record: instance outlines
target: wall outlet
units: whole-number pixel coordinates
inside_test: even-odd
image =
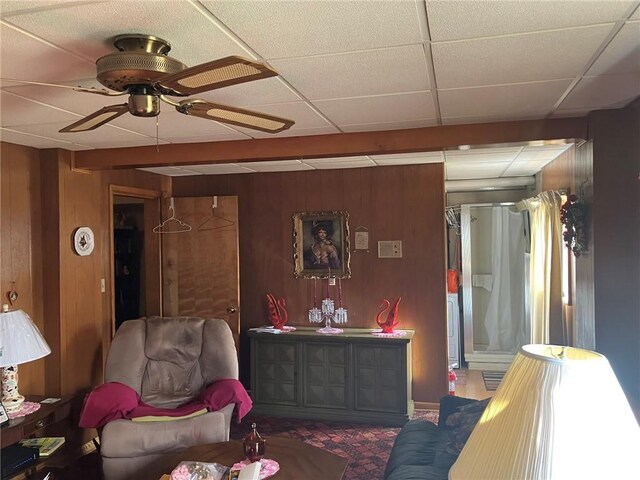
[[[334,286],[336,285],[336,281],[335,277],[331,277],[329,280],[329,284],[330,286]]]
[[[105,293],[106,291],[106,281],[103,277],[100,281],[100,285],[101,293]]]
[[[402,258],[402,240],[392,240],[390,241],[378,241],[378,258]]]

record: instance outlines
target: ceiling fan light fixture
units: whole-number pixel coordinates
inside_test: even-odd
[[[160,112],[159,100],[157,96],[148,94],[132,94],[129,96],[128,103],[129,111],[132,115],[140,117],[150,117],[157,116]]]

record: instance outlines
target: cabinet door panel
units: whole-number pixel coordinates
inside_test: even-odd
[[[296,349],[296,344],[261,341],[256,344],[256,359],[255,366],[256,372],[254,389],[257,402],[276,404],[297,405],[296,386],[296,371],[295,367]]]
[[[402,348],[389,346],[363,345],[354,345],[355,355],[355,408],[359,410],[366,410],[386,412],[401,412],[406,410],[406,394],[404,388],[399,388],[406,383],[406,362]]]
[[[303,366],[304,370],[303,387],[303,402],[306,407],[338,408],[344,409],[348,407],[347,370],[348,365],[347,354],[347,345],[340,345],[309,342],[303,344]]]

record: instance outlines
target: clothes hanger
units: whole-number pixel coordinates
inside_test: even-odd
[[[153,228],[153,232],[158,234],[177,233],[187,232],[192,230],[192,227],[188,224],[176,218],[175,219],[174,204],[174,200],[172,196],[169,205],[168,210],[170,214],[169,218]],[[173,223],[177,223],[178,225],[177,229],[163,230],[169,225],[175,224]]]
[[[199,225],[197,231],[203,231],[214,230],[224,228],[235,224],[235,222],[223,216],[216,213],[217,205],[217,196],[214,195],[212,205],[212,215]],[[206,225],[212,222],[217,222],[219,219],[222,223],[218,225]]]

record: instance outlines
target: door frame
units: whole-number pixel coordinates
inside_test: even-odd
[[[154,190],[110,184],[109,189],[109,272],[110,289],[109,316],[110,321],[109,332],[109,345],[115,333],[115,298],[114,243],[114,217],[113,213],[114,205],[114,196],[123,196],[137,198],[147,200],[156,200],[158,205],[158,212],[161,212],[161,200],[164,192]],[[159,295],[159,315],[162,316],[163,307],[162,303],[162,250],[160,241],[159,253],[159,286],[160,290]],[[158,221],[162,220],[159,214]]]

